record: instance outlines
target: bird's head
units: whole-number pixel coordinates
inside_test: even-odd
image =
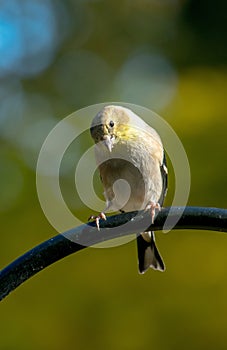
[[[129,132],[130,121],[130,117],[128,113],[130,111],[125,108],[118,106],[106,106],[95,116],[92,122],[90,130],[92,137],[96,143],[102,142],[107,148],[111,152],[116,143],[121,142],[127,141],[128,137],[132,137],[132,133]]]

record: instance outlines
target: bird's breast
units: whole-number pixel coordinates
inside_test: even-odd
[[[110,202],[117,199],[116,196],[119,197],[118,203],[124,203],[119,205],[118,211],[120,209],[128,211],[144,209],[149,201],[158,201],[162,188],[162,181],[160,171],[160,167],[158,163],[149,151],[141,145],[136,144],[118,143],[108,155],[102,153],[103,151],[96,153],[96,157],[98,160],[100,173],[104,188],[107,201]]]

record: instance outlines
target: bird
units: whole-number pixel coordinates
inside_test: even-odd
[[[165,154],[162,142],[158,133],[140,117],[130,109],[119,105],[106,105],[94,116],[90,128],[91,136],[95,144],[95,156],[104,190],[106,205],[105,209],[97,216],[92,215],[89,219],[95,219],[98,230],[99,228],[99,220],[106,220],[105,211],[114,211],[127,212],[141,210],[150,211],[153,224],[156,212],[161,210],[167,191],[168,181],[168,173]],[[154,231],[142,232],[137,236],[138,266],[140,275],[144,273],[151,267],[155,270],[164,271],[165,265],[156,245]]]

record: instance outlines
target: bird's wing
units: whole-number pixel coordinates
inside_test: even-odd
[[[166,194],[167,194],[168,184],[168,175],[167,164],[165,155],[165,151],[163,154],[163,160],[161,165],[160,168],[162,179],[162,192],[159,201],[159,203],[162,207]]]

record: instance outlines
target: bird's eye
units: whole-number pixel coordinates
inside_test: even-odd
[[[109,122],[109,126],[112,127],[114,126],[114,122],[112,120]]]

